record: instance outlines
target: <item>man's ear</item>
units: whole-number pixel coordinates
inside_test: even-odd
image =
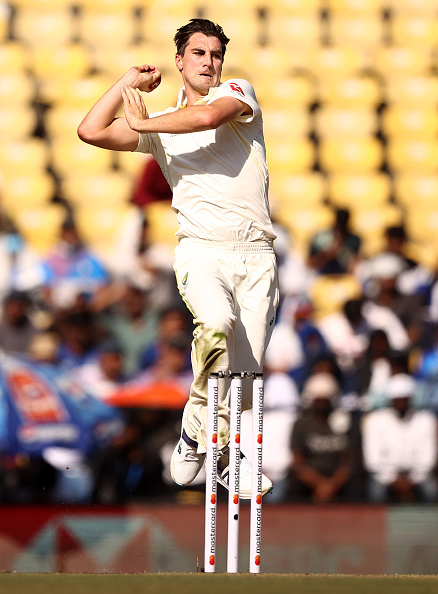
[[[175,57],[175,63],[179,71],[182,72],[183,68],[182,61],[182,57],[178,54],[176,54]]]

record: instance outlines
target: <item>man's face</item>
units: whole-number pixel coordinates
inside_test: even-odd
[[[185,85],[190,87],[200,95],[203,96],[207,95],[211,87],[217,87],[220,82],[223,61],[223,57],[221,43],[218,38],[207,36],[202,33],[195,33],[190,37],[189,42],[185,49],[183,57],[177,53],[175,61],[178,68],[182,74]]]

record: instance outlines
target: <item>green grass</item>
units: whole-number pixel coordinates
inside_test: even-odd
[[[200,594],[272,594],[410,594],[427,594],[438,593],[438,576],[365,576],[266,574],[255,575],[245,574],[232,575],[222,574],[111,574],[17,574],[0,574],[0,594],[153,594],[157,593]]]

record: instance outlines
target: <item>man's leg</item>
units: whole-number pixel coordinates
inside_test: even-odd
[[[205,453],[207,414],[207,392],[208,378],[211,373],[228,370],[233,364],[233,336],[236,320],[232,280],[225,271],[221,259],[216,250],[208,247],[203,250],[201,242],[191,242],[187,240],[177,248],[175,267],[179,289],[183,299],[194,316],[196,327],[192,344],[192,364],[194,377],[183,419],[183,428],[189,439],[198,444],[197,449],[198,453]],[[219,449],[229,442],[229,419],[228,398],[229,380],[220,381],[219,392],[219,428],[218,443]]]

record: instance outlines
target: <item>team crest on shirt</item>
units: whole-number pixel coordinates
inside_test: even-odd
[[[237,92],[243,96],[245,96],[245,95],[241,87],[235,83],[232,82],[228,84],[230,85],[230,86],[233,91]]]

